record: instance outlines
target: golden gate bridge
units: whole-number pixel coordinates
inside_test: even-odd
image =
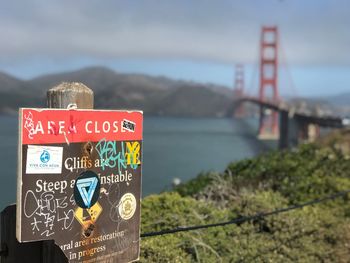
[[[258,96],[251,96],[245,93],[244,74],[244,69],[242,64],[236,65],[234,85],[234,91],[233,116],[237,118],[243,118],[246,116],[243,105],[246,102],[260,106],[259,117],[258,139],[279,140],[279,148],[287,148],[291,140],[298,142],[309,140],[313,140],[320,135],[320,127],[335,128],[343,128],[349,126],[350,120],[342,117],[326,114],[322,112],[312,112],[304,107],[298,107],[294,104],[283,100],[280,96],[278,86],[279,52],[279,34],[277,26],[263,26],[261,32],[260,44],[259,81],[259,89]]]

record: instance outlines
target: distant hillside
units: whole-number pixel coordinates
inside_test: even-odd
[[[350,92],[345,92],[343,93],[323,98],[323,100],[327,101],[329,104],[336,108],[339,113],[340,114],[344,116],[350,116]]]
[[[5,73],[0,72],[0,91],[2,92],[14,90],[18,90],[21,86],[23,83],[22,81]]]
[[[334,105],[341,106],[350,106],[350,92],[344,92],[346,93],[337,94],[339,95],[330,96],[324,99],[326,100],[332,104]]]
[[[20,107],[43,107],[45,103],[46,90],[64,81],[82,82],[95,91],[95,108],[108,108],[119,109],[123,108],[132,109],[141,109],[148,115],[180,116],[195,117],[221,117],[225,115],[232,101],[231,90],[225,87],[211,84],[201,84],[193,82],[174,80],[163,77],[155,77],[139,74],[123,74],[117,73],[109,69],[101,67],[91,67],[75,71],[41,76],[27,81],[20,80],[4,73],[0,73],[0,113],[7,113],[14,112]]]
[[[22,106],[39,105],[39,101],[33,94],[28,97],[24,95],[25,93],[26,83],[23,81],[13,77],[7,74],[0,72],[0,113],[11,113],[19,107],[19,105]]]

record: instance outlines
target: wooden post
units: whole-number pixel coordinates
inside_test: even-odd
[[[1,251],[0,253],[1,263],[19,263],[23,262],[44,263],[59,263],[68,262],[68,261],[59,247],[52,240],[46,241],[29,242],[25,243],[19,243],[16,238],[16,205],[10,205],[1,212],[0,221],[1,226],[0,231],[0,237]],[[93,109],[93,91],[81,83],[68,83],[64,82],[59,85],[47,91],[47,104],[49,108],[68,108],[73,106],[82,109]]]
[[[31,262],[42,262],[41,257],[41,249],[44,241],[33,242],[27,243],[19,243],[16,238],[16,205],[10,205],[4,209],[1,213],[1,234],[0,238],[1,240],[1,251],[2,249],[1,258],[1,263],[12,263],[25,262],[27,259]]]
[[[76,105],[77,108],[82,109],[93,109],[93,91],[83,84],[75,82],[70,83],[64,82],[59,85],[47,91],[47,104],[48,108],[67,108],[71,105]]]

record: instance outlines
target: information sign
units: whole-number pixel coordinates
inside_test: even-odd
[[[19,153],[17,189],[17,239],[21,242],[44,240],[53,240],[62,250],[70,262],[130,262],[138,259],[140,240],[140,215],[143,114],[139,111],[79,110],[51,109],[20,109],[19,120]]]

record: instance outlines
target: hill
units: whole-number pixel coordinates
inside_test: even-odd
[[[140,109],[144,111],[146,115],[182,116],[191,117],[221,117],[225,115],[232,101],[230,89],[225,87],[211,84],[203,84],[186,81],[174,80],[163,77],[155,77],[139,74],[121,74],[103,67],[91,67],[75,71],[46,75],[25,81],[17,79],[3,73],[0,74],[0,113],[16,111],[18,107],[42,107],[45,103],[46,90],[64,81],[81,82],[85,84],[93,90],[95,94],[95,108],[134,109]]]
[[[349,106],[350,96],[350,92],[345,92],[337,95],[331,96],[330,96],[324,99],[326,100],[332,104],[334,105],[343,106]]]
[[[350,92],[345,92],[343,93],[325,98],[324,99],[332,105],[337,108],[340,113],[341,114],[345,116],[350,116]]]

